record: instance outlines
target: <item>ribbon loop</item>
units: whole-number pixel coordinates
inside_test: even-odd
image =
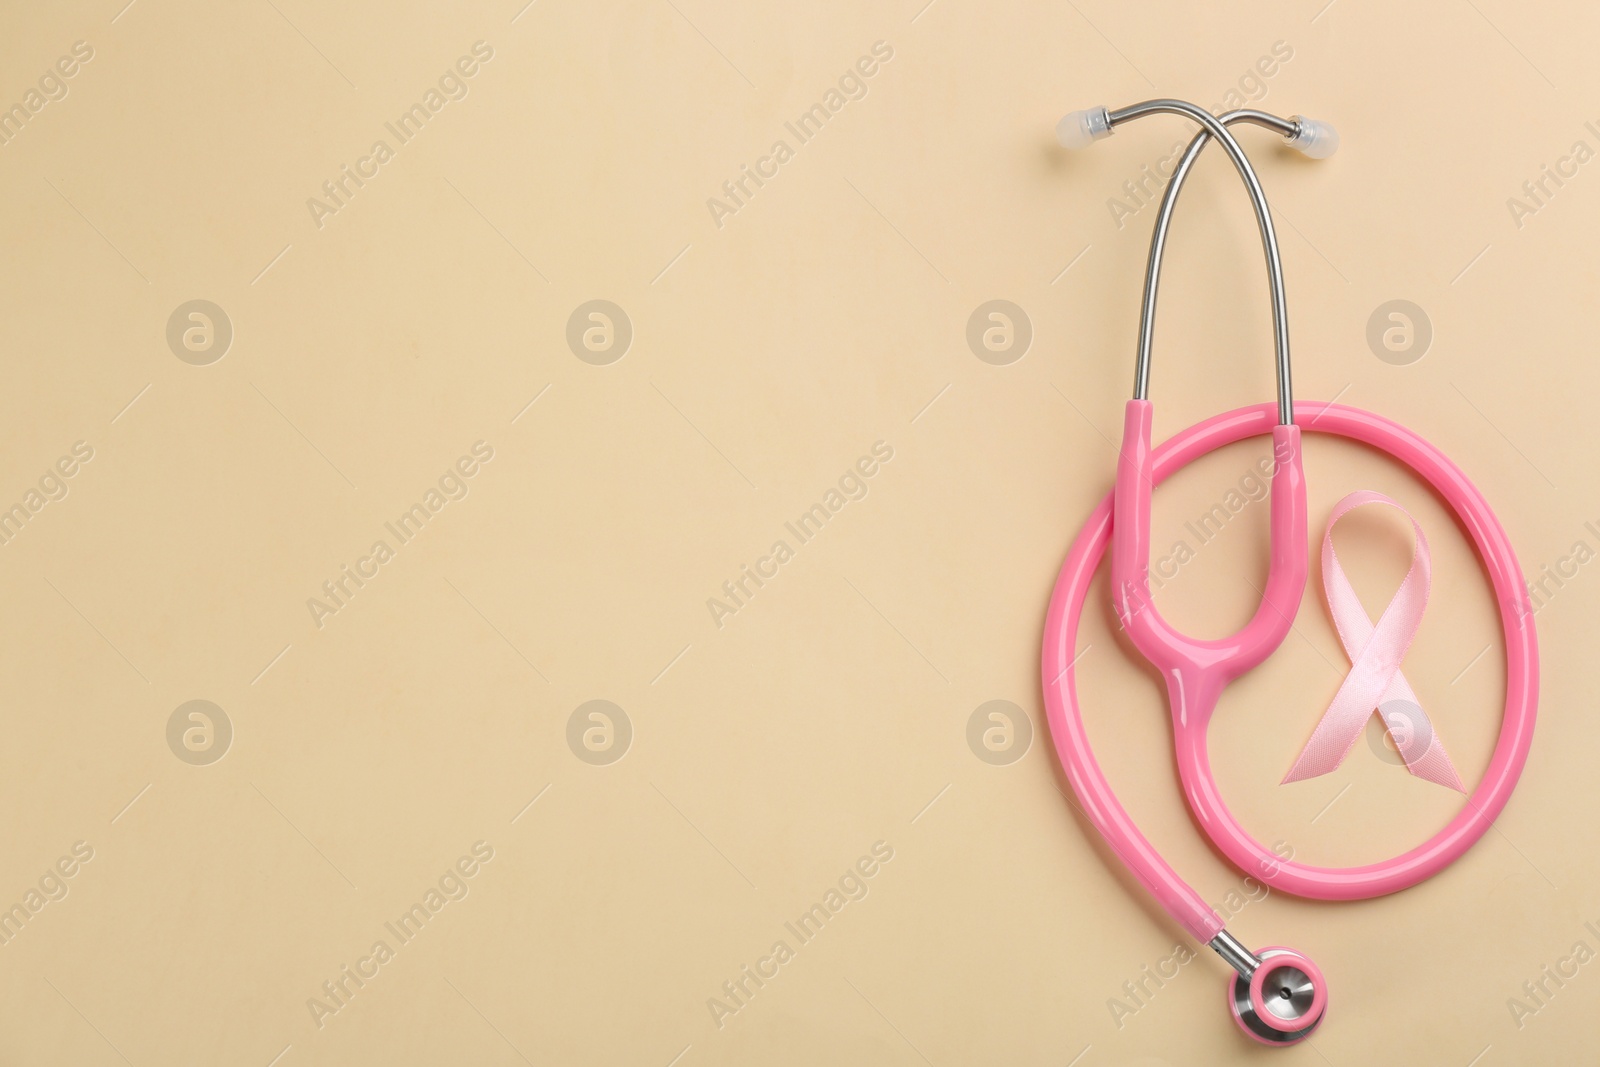
[[[1408,769],[1417,776],[1465,793],[1464,787],[1418,699],[1399,667],[1417,631],[1428,598],[1431,580],[1431,562],[1427,541],[1421,527],[1402,505],[1381,493],[1363,490],[1346,495],[1332,510],[1322,544],[1323,587],[1340,640],[1351,661],[1351,668],[1282,784],[1325,774],[1337,768],[1349,753],[1373,711],[1377,710]],[[1414,551],[1408,572],[1376,624],[1370,620],[1338,560],[1332,539],[1334,525],[1351,510],[1371,503],[1394,507],[1413,525]]]

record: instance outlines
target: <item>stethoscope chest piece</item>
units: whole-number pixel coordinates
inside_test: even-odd
[[[1231,976],[1228,986],[1228,1002],[1231,1015],[1246,1034],[1263,1044],[1280,1045],[1296,1043],[1316,1031],[1326,1014],[1326,986],[1319,969],[1309,959],[1290,949],[1274,947],[1257,952],[1261,962],[1250,977],[1237,973]]]

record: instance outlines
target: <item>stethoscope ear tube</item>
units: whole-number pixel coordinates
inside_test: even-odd
[[[1243,109],[1215,117],[1196,105],[1176,100],[1158,98],[1107,113],[1109,129],[1147,115],[1175,113],[1201,125],[1170,178],[1152,232],[1144,292],[1133,395],[1136,400],[1148,400],[1154,322],[1163,252],[1176,201],[1195,159],[1213,138],[1225,149],[1248,193],[1257,221],[1267,271],[1273,320],[1279,422],[1293,423],[1293,395],[1286,294],[1280,252],[1270,208],[1258,177],[1244,150],[1227,127],[1234,123],[1246,122],[1277,128],[1291,124],[1261,112]]]

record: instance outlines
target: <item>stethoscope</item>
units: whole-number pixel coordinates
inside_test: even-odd
[[[1266,127],[1311,158],[1331,156],[1339,141],[1331,126],[1297,116],[1287,120],[1247,108],[1216,116],[1191,103],[1160,98],[1113,111],[1097,108],[1068,115],[1057,128],[1063,146],[1077,148],[1107,136],[1120,124],[1158,112],[1183,116],[1201,125],[1172,174],[1155,223],[1145,281],[1133,399],[1127,403],[1115,488],[1094,510],[1068,552],[1052,594],[1045,624],[1041,668],[1046,710],[1058,757],[1089,821],[1174,920],[1233,967],[1227,1005],[1244,1032],[1266,1045],[1291,1045],[1310,1035],[1326,1015],[1327,987],[1320,969],[1302,953],[1275,945],[1253,952],[1226,930],[1219,914],[1171,868],[1130,819],[1095,762],[1074,689],[1077,633],[1089,586],[1109,543],[1113,605],[1132,644],[1158,669],[1166,684],[1173,722],[1176,763],[1187,802],[1202,830],[1239,869],[1295,896],[1331,900],[1365,899],[1405,889],[1439,872],[1477,842],[1507,802],[1525,763],[1533,733],[1538,686],[1538,655],[1532,616],[1516,555],[1490,506],[1462,471],[1420,436],[1382,417],[1344,404],[1293,402],[1282,268],[1271,215],[1257,176],[1228,126],[1240,122]],[[1409,467],[1447,502],[1477,548],[1496,596],[1506,645],[1506,701],[1502,728],[1487,771],[1462,810],[1445,828],[1413,850],[1377,864],[1344,868],[1316,867],[1283,858],[1245,832],[1224,804],[1209,767],[1205,730],[1225,686],[1269,656],[1289,633],[1308,574],[1307,509],[1301,450],[1302,429],[1349,438],[1380,450]],[[1151,448],[1150,352],[1162,255],[1176,199],[1197,156],[1212,138],[1223,145],[1248,190],[1259,227],[1270,281],[1276,352],[1277,401],[1218,414]],[[1271,432],[1276,463],[1270,491],[1271,565],[1260,605],[1251,620],[1230,638],[1201,641],[1178,632],[1155,610],[1149,586],[1151,488],[1194,460],[1227,444]]]

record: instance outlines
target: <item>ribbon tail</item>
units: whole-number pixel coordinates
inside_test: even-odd
[[[1434,726],[1402,673],[1397,672],[1379,703],[1378,711],[1400,756],[1413,775],[1460,792],[1466,791]]]
[[[1430,743],[1419,751],[1416,745],[1407,746],[1401,753],[1408,769],[1413,775],[1460,792],[1467,792],[1439,737],[1418,705],[1413,705],[1413,712],[1421,716],[1418,727],[1427,731]]]
[[[1338,768],[1354,746],[1368,717],[1372,714],[1370,703],[1362,699],[1362,695],[1349,691],[1361,687],[1351,685],[1353,674],[1345,682],[1320,720],[1296,761],[1280,784],[1286,784],[1327,774]]]
[[[1436,736],[1428,750],[1415,762],[1408,762],[1407,766],[1414,775],[1465,794],[1466,790],[1455,769]]]

